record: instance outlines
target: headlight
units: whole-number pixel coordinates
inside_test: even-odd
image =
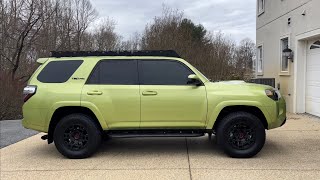
[[[281,94],[279,90],[278,89],[274,89],[276,94],[277,94],[279,100],[280,98],[281,100]]]
[[[278,101],[281,97],[281,96],[280,92],[276,89],[266,89],[265,92],[268,97],[276,101]]]

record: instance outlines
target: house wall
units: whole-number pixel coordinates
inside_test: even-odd
[[[298,41],[298,37],[300,37],[304,34],[310,32],[320,29],[320,0],[265,0],[265,12],[257,17],[257,35],[256,40],[257,46],[263,45],[263,75],[256,74],[257,78],[276,78],[276,87],[279,82],[280,84],[280,90],[287,102],[287,108],[289,112],[297,112],[296,104],[301,102],[296,99],[297,95],[296,92],[305,93],[301,90],[296,90],[295,80],[301,80],[295,76],[295,72],[305,70],[300,66],[300,69],[294,69],[294,67],[299,68],[295,63],[299,64],[300,61],[305,61],[305,56],[304,52],[308,38],[306,38],[302,41]],[[294,62],[289,61],[289,73],[281,73],[281,68],[280,64],[281,58],[280,40],[285,37],[289,37],[289,48],[297,52],[295,52]],[[291,24],[288,26],[288,18],[291,18]],[[304,11],[307,12],[305,16],[302,15]]]

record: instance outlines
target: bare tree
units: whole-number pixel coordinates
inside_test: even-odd
[[[241,41],[239,45],[234,52],[235,54],[235,56],[233,60],[233,63],[235,70],[233,74],[234,74],[235,78],[240,79],[245,79],[245,80],[249,79],[253,77],[253,74],[252,67],[255,54],[255,43],[250,39],[246,38]]]
[[[119,36],[114,32],[115,28],[115,22],[112,20],[108,18],[107,19],[103,19],[97,24],[96,29],[93,33],[92,35],[94,39],[94,46],[93,44],[94,50],[103,51],[114,50],[118,48],[121,37]]]
[[[74,18],[76,26],[76,41],[75,39],[76,45],[76,50],[80,51],[82,46],[83,46],[82,42],[82,38],[84,33],[87,29],[91,22],[93,22],[97,16],[97,12],[92,6],[92,5],[89,0],[74,0],[75,4],[74,2],[75,7],[74,9],[75,13],[75,17]]]
[[[185,18],[182,12],[166,8],[165,7],[162,16],[154,18],[153,23],[147,25],[145,30],[141,38],[141,48],[154,50],[159,49],[171,49],[175,50],[185,59],[194,65],[212,80],[222,80],[233,79],[234,67],[232,63],[234,58],[234,54],[236,49],[236,44],[227,38],[221,33],[208,33],[206,29],[201,24],[197,25],[190,20]]]
[[[15,0],[9,1],[11,2],[5,1],[3,7],[5,6],[9,7],[3,13],[8,15],[6,23],[2,23],[2,36],[7,40],[3,40],[2,44],[4,45],[0,54],[3,58],[11,64],[11,76],[12,80],[14,79],[18,69],[21,62],[22,57],[24,54],[25,47],[29,44],[29,46],[38,35],[46,19],[45,18],[45,10],[45,2],[34,0],[20,0],[22,1]]]

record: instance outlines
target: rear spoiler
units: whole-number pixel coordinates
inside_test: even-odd
[[[43,64],[50,59],[48,58],[39,58],[37,61],[38,64]]]

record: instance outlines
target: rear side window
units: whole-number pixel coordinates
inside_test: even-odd
[[[181,63],[176,61],[162,60],[141,60],[139,63],[139,78],[141,82],[141,84],[148,85],[188,85],[188,80],[189,82],[188,76],[191,74],[195,74],[188,67]]]
[[[97,64],[92,73],[87,83],[88,84],[100,84],[119,85],[135,85],[139,84],[138,82],[137,61],[135,60],[102,60]]]
[[[67,81],[79,67],[82,63],[84,61],[80,60],[66,60],[64,61],[52,61],[47,64],[39,74],[37,78],[40,82],[47,83],[62,83]]]

